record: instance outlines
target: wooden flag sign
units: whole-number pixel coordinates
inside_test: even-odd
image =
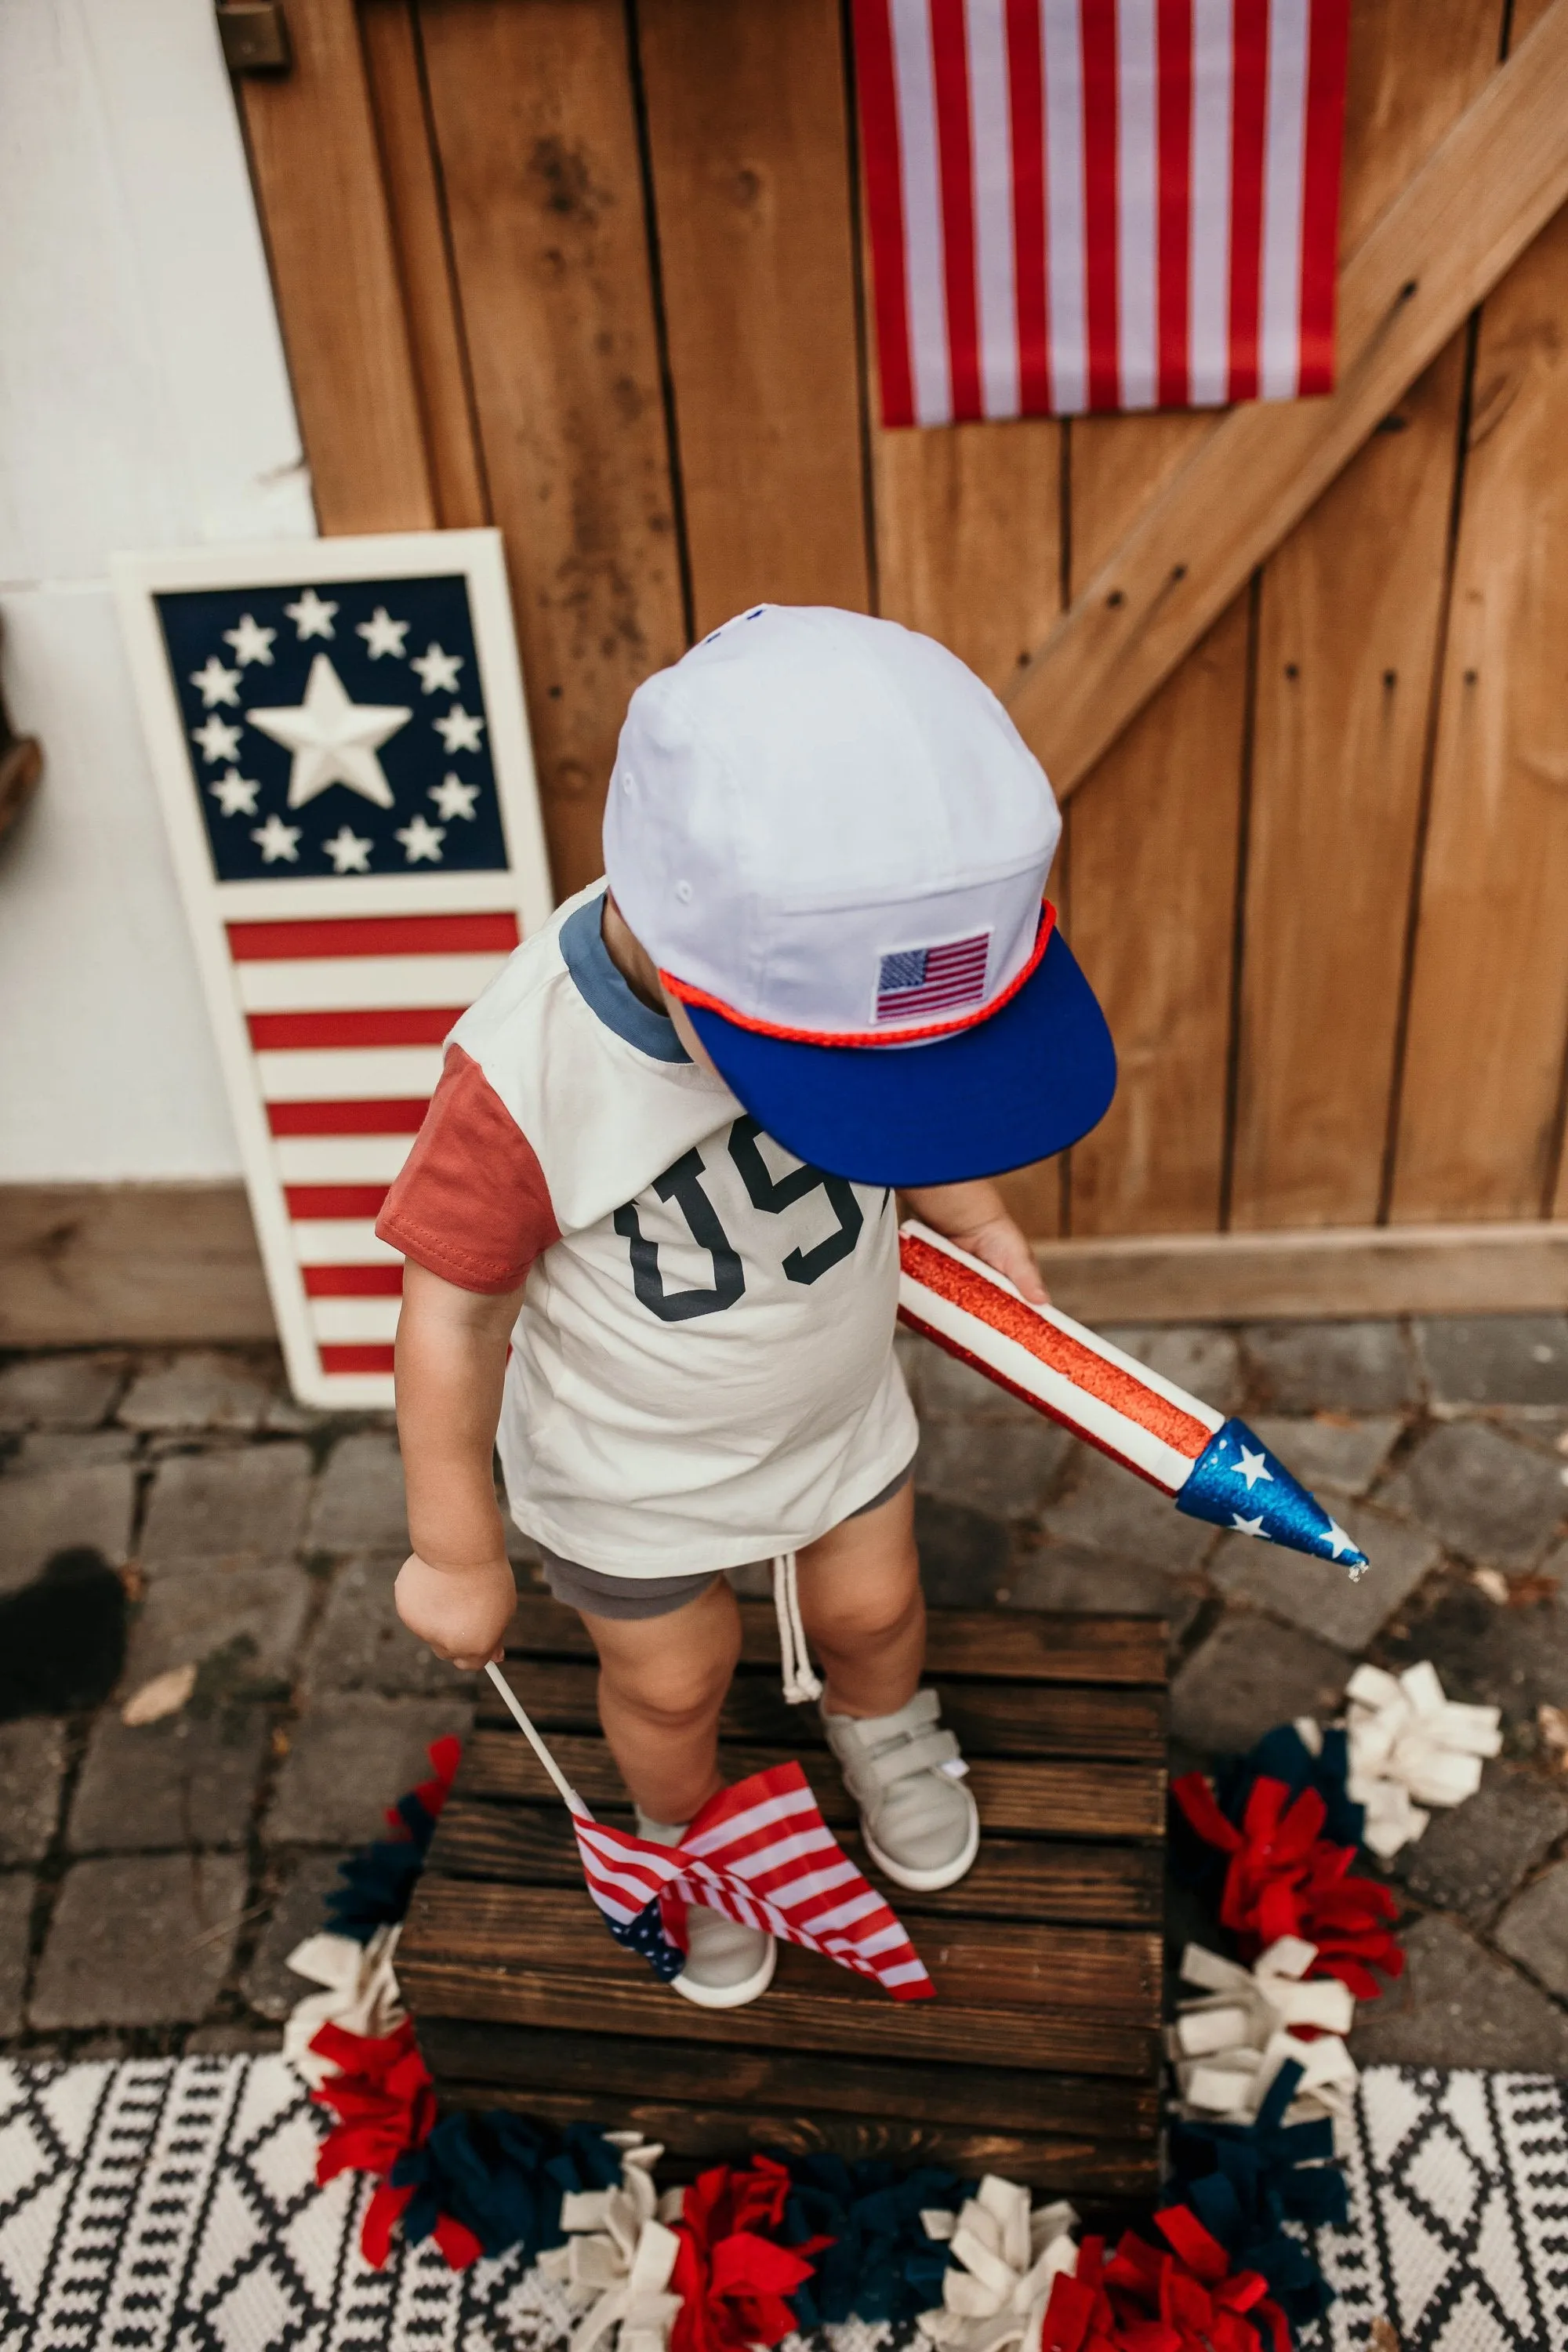
[[[116,586],[136,690],[235,1121],[263,1259],[294,1393],[307,1404],[388,1405],[403,1261],[374,1235],[375,1213],[409,1150],[439,1074],[442,1038],[552,903],[499,532],[477,530],[118,557]]]

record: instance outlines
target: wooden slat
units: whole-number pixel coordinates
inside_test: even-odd
[[[1164,1754],[1164,1707],[1159,1693],[1033,1685],[968,1684],[943,1675],[941,1683],[944,1720],[968,1756],[1071,1757],[1159,1762]],[[776,1676],[764,1669],[742,1670],[730,1686],[720,1724],[723,1739],[822,1748],[826,1736],[816,1710],[787,1705]],[[597,1670],[584,1663],[521,1661],[510,1664],[507,1677],[542,1729],[594,1731],[597,1727]],[[506,1712],[489,1684],[477,1685],[479,1720],[491,1726],[504,1724]]]
[[[115,1341],[148,1343],[272,1341],[276,1328],[245,1190],[238,1183],[153,1185],[0,1185],[0,1346],[68,1347]]]
[[[928,1652],[953,1677],[1027,1682],[1163,1685],[1165,1679],[1164,1641],[1161,1626],[1152,1620],[938,1610],[930,1610]],[[507,1651],[567,1658],[594,1656],[592,1643],[577,1613],[541,1593],[522,1593],[507,1634]],[[777,1628],[771,1602],[742,1601],[742,1664],[778,1668]]]
[[[1072,944],[1106,1011],[1119,1056],[1119,1087],[1110,1113],[1071,1154],[1070,1221],[1073,1234],[1204,1229],[1219,1223],[1227,1083],[1229,992],[1239,826],[1248,620],[1245,600],[1222,619],[1102,762],[1071,808]],[[1149,910],[1147,919],[1129,920],[1131,908]]]
[[[409,337],[424,425],[437,520],[446,529],[481,525],[490,520],[480,464],[440,191],[424,100],[413,0],[361,0],[361,19],[371,95],[379,131],[386,192],[405,297]]]
[[[430,98],[461,293],[485,467],[495,519],[504,531],[556,889],[573,891],[601,871],[600,826],[604,794],[629,691],[647,674],[677,658],[685,645],[674,511],[624,11],[618,0],[449,0],[421,14]]]
[[[1342,270],[1339,293],[1339,390],[1325,400],[1237,406],[1212,428],[1164,492],[1127,534],[1024,672],[1009,698],[1015,718],[1061,789],[1070,792],[1236,594],[1244,581],[1334,478],[1372,430],[1568,197],[1568,0],[1557,0],[1382,216]]]
[[[904,2170],[934,2164],[970,2179],[994,2172],[1039,2189],[1121,2200],[1147,2196],[1158,2182],[1158,2155],[1152,2140],[1119,2142],[1094,2137],[1057,2138],[865,2115],[850,2116],[831,2110],[784,2111],[704,2106],[677,2102],[663,2103],[635,2097],[614,2104],[615,2127],[637,2131],[665,2147],[660,2178],[679,2179],[712,2161],[743,2161],[746,2150],[805,2156],[828,2151],[847,2159],[892,2159]],[[511,2106],[535,2120],[563,2127],[574,2121],[603,2121],[610,2110],[594,2093],[494,2095],[484,2083],[468,2084],[441,2076],[437,2086],[444,2107]]]
[[[695,628],[699,635],[760,600],[864,608],[868,596],[842,41],[837,0],[642,0],[637,11],[668,346],[673,380]]]
[[[1104,1838],[1159,1836],[1163,1822],[1163,1775],[1146,1765],[976,1759],[968,1778],[984,1822],[996,1832]],[[534,1754],[517,1731],[478,1731],[465,1748],[464,1785],[475,1795],[559,1803]],[[563,1733],[551,1738],[552,1754],[588,1806],[619,1802],[625,1795],[616,1768],[602,1738]],[[821,1751],[799,1759],[826,1822],[851,1822],[857,1815],[834,1761]],[[722,1769],[731,1781],[792,1759],[795,1749],[735,1743],[721,1748]]]
[[[1568,982],[1568,742],[1564,724],[1564,646],[1568,644],[1568,356],[1562,324],[1568,296],[1568,215],[1556,220],[1488,302],[1480,323],[1470,442],[1440,710],[1413,983],[1392,1210],[1395,1219],[1531,1217],[1550,1209],[1560,1118]]]
[[[1467,341],[1452,341],[1270,560],[1262,576],[1230,1221],[1242,1228],[1377,1220],[1405,964],[1406,924],[1442,605]],[[1389,0],[1357,24],[1347,106],[1342,242],[1349,250],[1485,84],[1498,58],[1501,6],[1468,0]]]
[[[946,1919],[920,1927],[918,1905],[900,1906],[942,2001],[969,2011],[1040,2005],[1104,2020],[1152,2022],[1158,2002],[1161,1956],[1158,1938],[1144,1932],[1029,1923]],[[467,1884],[457,1903],[465,1925],[452,1928],[447,1957],[478,1963],[501,1955],[534,1974],[606,1986],[648,1989],[662,2000],[642,1957],[615,1943],[582,1891],[533,1885],[486,1887]],[[778,1983],[806,1995],[827,1985],[837,1995],[842,1980],[856,1996],[887,2002],[886,1993],[819,1956],[780,1945]]]
[[[592,1916],[582,1917],[584,1941],[578,1974],[560,1976],[534,1967],[536,1890],[488,1887],[425,1874],[399,1943],[399,1981],[413,2013],[577,2031],[584,2024],[584,1987],[592,1988],[591,2012],[595,2030],[644,2036],[900,2057],[913,2064],[945,2061],[1148,2077],[1158,2058],[1154,2026],[1056,2006],[968,2008],[949,1998],[901,2004],[817,1957],[781,1947],[777,1974],[764,2002],[740,2011],[702,2011],[657,1984],[639,1962],[640,1979],[623,1983],[600,1957],[613,1948]]]
[[[420,2045],[432,2070],[443,2076],[527,2090],[679,2102],[699,2092],[710,2107],[813,2109],[1047,2135],[1103,2133],[1111,2139],[1131,2140],[1152,2133],[1159,2118],[1154,2084],[1062,2074],[1025,2075],[1016,2069],[943,2064],[917,2074],[891,2061],[824,2056],[784,2047],[732,2048],[717,2068],[701,2044],[626,2038],[596,2032],[545,2032],[434,2017],[420,2026]]]
[[[1095,1845],[985,1835],[975,1863],[960,1885],[917,1898],[921,1916],[1016,1918],[1130,1927],[1157,1927],[1162,1913],[1161,1857],[1153,1845]],[[446,1875],[574,1887],[581,1885],[581,1866],[569,1821],[560,1806],[481,1800],[460,1786],[443,1813],[431,1851],[431,1868]],[[865,1864],[857,1836],[846,1834],[844,1844]],[[629,1818],[605,1804],[604,1819]]]
[[[429,528],[437,520],[354,0],[289,0],[293,65],[287,77],[245,76],[237,83],[318,520],[327,534]]]

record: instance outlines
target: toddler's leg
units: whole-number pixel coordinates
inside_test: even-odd
[[[926,1622],[913,1530],[913,1488],[908,1484],[878,1508],[847,1519],[800,1552],[797,1564],[802,1618],[827,1683],[824,1706],[836,1715],[876,1718],[902,1709],[917,1690],[924,1662]]]
[[[626,1786],[640,1811],[656,1822],[686,1823],[721,1783],[717,1766],[717,1722],[740,1651],[740,1622],[733,1593],[721,1577],[699,1597],[668,1614],[646,1619],[613,1620],[581,1612],[600,1657],[599,1707],[602,1727]]]
[[[949,1886],[965,1874],[979,1847],[979,1822],[973,1798],[963,1781],[957,1740],[941,1726],[939,1695],[919,1686],[925,1649],[925,1614],[913,1535],[913,1488],[908,1485],[877,1509],[846,1520],[798,1556],[802,1619],[827,1676],[823,1708],[824,1727],[860,1812],[862,1834],[874,1862],[900,1886],[923,1892]]]

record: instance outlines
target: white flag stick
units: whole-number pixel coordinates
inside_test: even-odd
[[[523,1733],[563,1800],[574,1814],[587,1816],[588,1810],[566,1780],[506,1679],[502,1668],[492,1660],[487,1663],[485,1670],[516,1723]]]

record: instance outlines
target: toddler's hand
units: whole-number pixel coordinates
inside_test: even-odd
[[[1048,1303],[1048,1293],[1040,1278],[1034,1254],[1019,1225],[1004,1211],[994,1218],[964,1234],[951,1236],[963,1247],[1011,1281],[1026,1299],[1041,1305]]]
[[[402,1622],[439,1657],[464,1670],[474,1670],[502,1657],[501,1640],[516,1606],[516,1587],[511,1569],[504,1555],[473,1567],[448,1570],[435,1567],[417,1553],[411,1553],[399,1573],[395,1587],[396,1607]]]

